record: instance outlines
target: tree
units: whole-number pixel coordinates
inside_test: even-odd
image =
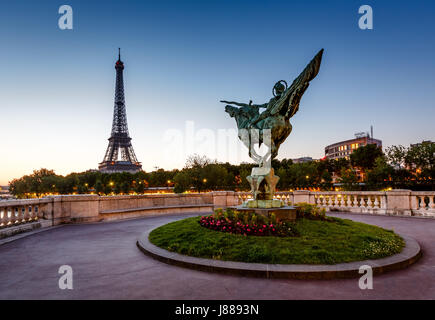
[[[351,164],[355,167],[359,167],[363,171],[369,170],[373,168],[375,164],[375,161],[378,157],[383,156],[383,152],[377,145],[373,144],[368,144],[368,145],[360,147],[354,151],[350,156]]]
[[[206,165],[203,169],[203,173],[202,175],[203,177],[204,187],[209,190],[211,190],[225,187],[225,184],[227,179],[228,173],[225,167],[220,164],[216,163]]]
[[[335,173],[336,175],[340,175],[340,172],[341,174],[343,168],[345,169],[349,169],[350,167],[350,161],[345,158],[341,158],[337,159],[328,161],[325,165],[327,168],[331,173]],[[332,171],[332,172],[330,171],[331,169]]]
[[[19,198],[25,197],[23,196],[30,191],[30,186],[28,176],[24,176],[18,179],[14,179],[10,182],[9,186],[9,190],[11,194]]]
[[[73,193],[75,188],[78,186],[79,182],[79,181],[78,177],[76,173],[73,173],[66,176],[66,177],[60,180],[59,188],[58,188],[60,193],[63,194],[69,194]]]
[[[394,174],[394,168],[388,164],[385,157],[379,157],[375,160],[375,164],[373,169],[367,173],[366,182],[370,190],[378,190],[386,187],[392,185],[392,177]]]
[[[393,145],[387,148],[386,149],[386,156],[389,163],[400,170],[404,164],[407,152],[407,149],[401,145],[395,146],[397,145]]]
[[[321,188],[326,190],[330,190],[332,187],[332,175],[328,170],[323,171],[323,172],[321,176]]]
[[[127,194],[129,194],[131,187],[130,183],[127,181],[123,181],[121,185],[121,189],[122,193]]]
[[[136,193],[144,193],[145,187],[145,183],[140,179],[136,179],[134,185],[134,189]]]
[[[88,189],[85,185],[79,184],[77,187],[77,193],[82,194],[83,194],[87,193]]]
[[[426,169],[432,172],[435,167],[435,142],[425,141],[420,144],[414,145],[408,149],[405,158],[405,163],[411,167],[419,168],[422,170]]]
[[[95,184],[95,191],[97,194],[101,194],[103,191],[104,187],[101,181],[102,180],[97,180]]]
[[[186,163],[184,170],[188,173],[191,179],[191,182],[194,188],[200,193],[206,186],[205,184],[207,180],[206,181],[205,175],[204,168],[208,165],[212,163],[212,161],[206,157],[195,154],[196,155],[189,156]]]
[[[154,171],[149,174],[148,182],[151,187],[160,187],[167,186],[167,181],[172,180],[174,175],[170,172],[163,169],[159,169],[155,171]]]
[[[107,185],[104,185],[103,189],[103,193],[106,195],[110,195],[108,194],[112,193],[112,188],[109,184],[105,184]]]
[[[354,169],[347,169],[343,168],[340,174],[339,183],[343,185],[342,186],[345,191],[350,191],[359,189],[358,181],[358,177]]]
[[[116,182],[115,184],[114,182],[114,193],[116,194],[120,194],[122,190],[121,188],[122,186],[120,182]]]
[[[174,180],[175,183],[174,190],[175,193],[182,193],[189,189],[192,184],[192,182],[187,172],[183,171],[181,171],[175,175]]]

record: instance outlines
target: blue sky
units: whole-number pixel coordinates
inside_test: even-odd
[[[121,47],[125,68],[124,75],[128,123],[135,151],[145,170],[150,171],[156,166],[168,169],[184,166],[185,157],[163,151],[163,137],[168,130],[185,131],[186,121],[194,121],[195,129],[235,129],[235,122],[224,111],[220,99],[259,103],[269,101],[274,82],[283,78],[291,83],[320,48],[325,48],[320,74],[313,81],[302,99],[299,111],[291,120],[293,131],[280,150],[279,158],[293,158],[302,156],[323,157],[325,145],[353,137],[355,132],[368,130],[373,124],[375,137],[383,140],[384,146],[413,143],[425,139],[435,140],[435,63],[434,59],[435,5],[433,1],[233,1],[211,1],[47,1],[19,1],[0,4],[0,66],[2,71],[0,82],[2,100],[0,104],[1,143],[0,154],[0,184],[42,167],[51,168],[60,174],[95,168],[103,158],[110,132],[112,119],[117,48]],[[374,15],[374,30],[358,29],[358,7],[364,4],[372,5]],[[58,25],[58,9],[63,3],[73,7],[74,30],[59,30]],[[218,160],[239,161],[236,157],[217,155]]]

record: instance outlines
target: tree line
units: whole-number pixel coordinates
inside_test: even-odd
[[[323,160],[300,163],[293,163],[292,159],[272,160],[272,166],[280,179],[278,186],[279,190],[313,189],[318,190],[381,190],[391,188],[399,188],[415,190],[434,190],[435,152],[435,142],[424,142],[407,148],[400,146],[392,146],[386,149],[385,153],[375,145],[369,145],[358,148],[351,154],[349,159]],[[188,158],[183,169],[168,170],[160,169],[150,172],[141,171],[133,174],[127,172],[107,174],[94,170],[78,173],[72,173],[65,176],[57,175],[53,170],[41,169],[10,182],[10,192],[17,197],[21,198],[30,197],[38,197],[49,194],[78,194],[95,193],[100,195],[141,193],[149,192],[155,188],[166,188],[178,193],[189,191],[198,192],[217,190],[224,190],[245,191],[249,190],[249,184],[246,179],[255,165],[247,163],[242,163],[238,165],[213,161],[204,156],[194,155]]]

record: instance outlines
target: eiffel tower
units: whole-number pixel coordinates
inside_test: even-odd
[[[111,135],[109,139],[109,144],[103,161],[99,165],[99,171],[107,173],[122,172],[126,171],[132,173],[140,171],[142,168],[141,164],[137,159],[132,146],[128,130],[124,94],[123,75],[124,65],[120,57],[120,47],[119,49],[119,56],[115,65],[116,73],[116,79],[115,98],[113,119]],[[122,152],[119,154],[119,149]]]

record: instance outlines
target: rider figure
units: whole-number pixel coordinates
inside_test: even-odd
[[[264,107],[267,109],[252,120],[250,125],[251,129],[256,127],[255,125],[260,121],[265,119],[269,116],[270,116],[271,111],[274,107],[278,100],[280,99],[286,88],[285,87],[281,82],[277,82],[274,86],[274,91],[276,95],[272,98],[270,99],[269,103],[261,105],[260,106],[260,107]]]

